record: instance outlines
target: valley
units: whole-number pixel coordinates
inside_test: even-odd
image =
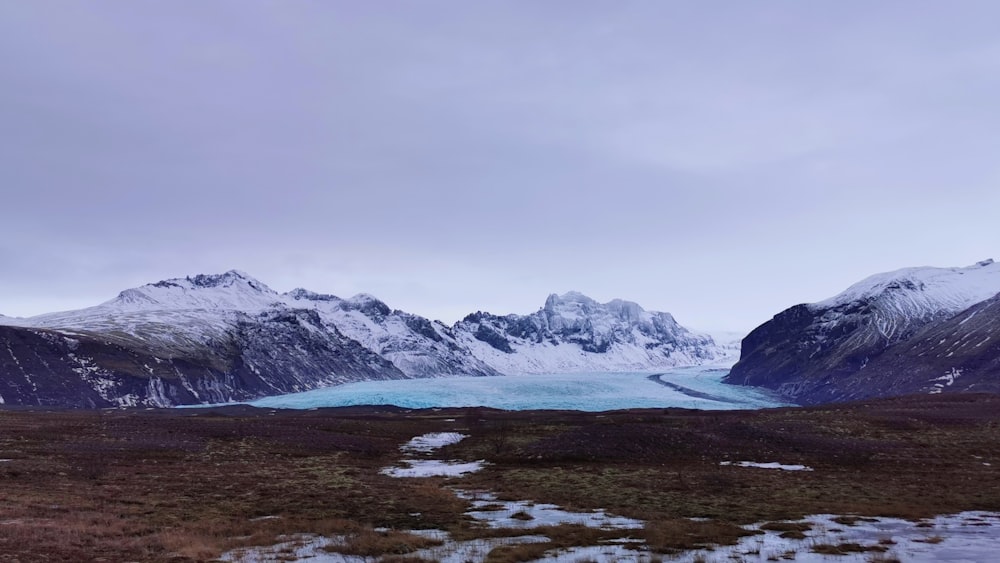
[[[310,559],[335,563],[457,561],[807,561],[883,562],[980,560],[998,548],[1000,520],[1000,397],[997,385],[1000,267],[988,260],[966,268],[913,268],[871,276],[827,301],[790,307],[753,331],[737,346],[682,327],[667,313],[648,312],[630,301],[597,302],[579,293],[553,294],[530,315],[473,313],[451,326],[393,309],[368,294],[346,299],[299,290],[280,294],[240,271],[167,280],[124,291],[110,302],[77,311],[0,322],[0,553],[11,560],[274,561]]]

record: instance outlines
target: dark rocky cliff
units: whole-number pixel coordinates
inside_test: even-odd
[[[740,358],[724,381],[731,384],[759,386],[773,390],[790,400],[804,405],[915,393],[1000,390],[1000,295],[955,312],[944,308],[923,307],[899,308],[897,288],[907,292],[914,289],[891,287],[877,295],[832,306],[800,305],[787,309],[753,331],[743,340]]]
[[[291,311],[249,318],[239,323],[228,343],[218,346],[209,354],[162,357],[151,353],[143,342],[119,338],[113,341],[99,334],[6,326],[0,326],[0,398],[4,404],[47,405],[82,408],[118,406],[164,406],[246,400],[266,395],[301,391],[359,379],[405,378],[391,363],[336,332],[317,332],[309,325],[319,320],[308,311]]]

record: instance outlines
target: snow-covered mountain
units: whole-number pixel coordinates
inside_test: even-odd
[[[455,335],[475,356],[503,373],[550,373],[584,371],[636,371],[708,363],[722,359],[725,355],[709,336],[693,333],[678,324],[670,314],[646,311],[634,302],[616,300],[603,304],[577,292],[570,292],[563,295],[550,295],[541,309],[534,314],[500,316],[479,312],[469,315],[454,326]]]
[[[688,332],[668,314],[646,312],[636,304],[618,300],[602,305],[576,293],[550,297],[544,308],[532,315],[498,317],[484,313],[473,314],[452,327],[392,308],[366,293],[346,299],[299,289],[281,294],[241,271],[219,274],[172,279],[125,290],[114,299],[93,307],[23,319],[0,318],[6,329],[0,333],[0,399],[10,402],[63,404],[75,406],[130,405],[161,405],[229,401],[310,389],[358,380],[463,375],[482,376],[538,372],[645,370],[710,362],[725,356],[709,337]]]
[[[0,314],[0,326],[19,326],[23,323],[24,319],[17,317],[12,317]]]
[[[1000,264],[987,260],[965,268],[909,268],[868,277],[834,297],[818,303],[798,305],[782,312],[750,333],[743,341],[740,359],[727,377],[729,383],[762,386],[775,390],[790,399],[804,403],[815,403],[921,390],[916,375],[905,382],[885,377],[893,357],[899,365],[912,363],[899,359],[903,356],[914,359],[924,357],[924,350],[912,347],[923,333],[929,334],[968,309],[1000,294]],[[955,331],[958,335],[973,325]]]
[[[473,357],[457,342],[449,328],[440,322],[397,310],[391,310],[385,303],[370,295],[362,294],[343,300],[331,295],[321,295],[297,288],[285,296],[287,305],[315,309],[323,318],[354,340],[388,360],[401,371],[411,377],[428,377],[452,375],[486,376],[499,374],[495,369]]]
[[[716,363],[721,366],[729,368],[739,360],[742,342],[743,338],[748,334],[744,331],[720,330],[700,330],[694,329],[693,332],[704,334],[710,336],[723,355]]]

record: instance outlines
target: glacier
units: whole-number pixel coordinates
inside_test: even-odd
[[[494,377],[457,377],[387,381],[364,381],[311,391],[267,397],[246,403],[257,407],[295,409],[369,405],[393,405],[406,408],[484,407],[508,410],[528,410],[541,409],[599,411],[635,408],[681,408],[711,410],[756,409],[787,405],[767,391],[724,384],[722,380],[729,370],[697,366],[657,372],[566,374],[531,374]]]

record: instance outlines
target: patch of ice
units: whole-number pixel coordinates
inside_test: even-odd
[[[282,561],[295,561],[306,560],[325,563],[345,563],[364,562],[363,558],[348,559],[344,556],[327,552],[322,548],[336,543],[336,539],[310,534],[297,534],[292,536],[282,537],[280,543],[271,546],[244,548],[236,549],[222,554],[218,559],[222,561],[244,563],[268,563]]]
[[[481,470],[485,464],[484,460],[469,462],[437,460],[433,459],[402,459],[403,467],[391,467],[383,468],[380,473],[394,477],[405,478],[415,478],[439,476],[450,477],[461,476]],[[401,447],[402,451],[412,454],[419,454],[428,453],[445,446],[457,443],[468,436],[455,432],[436,432],[415,437]]]
[[[445,446],[457,443],[467,437],[467,435],[455,432],[437,432],[435,433],[430,433],[415,437],[401,447],[401,450],[405,452],[422,453],[427,453]]]
[[[610,515],[603,511],[583,512],[566,511],[553,504],[538,504],[528,501],[499,501],[494,494],[482,492],[455,490],[458,497],[470,501],[473,507],[467,513],[470,517],[485,522],[490,528],[506,528],[527,529],[564,524],[577,524],[595,528],[614,529],[640,529],[646,524],[640,520]]]
[[[592,561],[599,562],[628,563],[646,563],[658,560],[654,555],[648,552],[641,552],[627,545],[610,544],[612,545],[605,545],[568,548],[550,551],[535,561],[540,561],[566,563],[576,563]]]
[[[736,462],[724,461],[719,464],[725,466],[751,467],[769,469],[778,469],[788,471],[813,471],[813,468],[799,464],[783,464],[776,462],[769,462],[763,463],[748,461],[740,461]]]
[[[672,555],[670,560],[676,563],[692,563],[698,561],[730,561],[757,562],[791,560],[801,563],[864,563],[879,558],[917,563],[963,563],[995,560],[994,554],[1000,549],[1000,534],[996,534],[1000,521],[1000,513],[980,512],[966,512],[958,514],[938,517],[918,523],[894,518],[859,520],[852,525],[836,522],[833,515],[813,515],[802,519],[812,525],[804,539],[782,538],[779,531],[761,530],[761,534],[745,537],[735,545],[688,551]],[[344,537],[325,538],[313,535],[297,535],[284,538],[278,545],[234,550],[223,555],[220,560],[253,563],[285,561],[309,561],[315,563],[364,563],[373,559],[327,552],[322,548],[343,543]],[[443,541],[442,545],[414,552],[409,556],[448,563],[484,562],[489,551],[499,546],[549,541],[545,536],[533,535],[454,542],[446,532],[438,529],[408,532]],[[574,562],[592,560],[606,562],[646,562],[654,560],[657,556],[640,544],[619,540],[617,544],[550,550],[538,561]],[[868,548],[884,550],[833,556],[815,553],[812,547],[823,544],[836,545],[854,542]],[[497,504],[493,495],[475,494],[474,503]],[[576,523],[580,521],[552,520],[534,525]],[[478,519],[481,513],[473,510],[469,514]],[[746,527],[758,531],[760,524]],[[459,495],[474,495],[460,490]]]
[[[370,563],[376,559],[366,556],[341,554],[328,551],[323,548],[344,543],[344,537],[327,538],[311,535],[301,535],[273,546],[237,549],[226,553],[219,558],[223,561],[246,563],[272,563],[294,561],[307,561],[311,563]],[[452,541],[447,533],[439,530],[414,530],[409,533],[443,541],[443,545],[422,549],[407,555],[411,558],[435,561],[441,563],[457,563],[480,562],[485,560],[490,551],[500,546],[548,542],[549,538],[538,535],[529,535],[513,537],[480,539],[465,541]]]
[[[436,460],[402,460],[408,467],[391,467],[383,468],[380,472],[391,477],[404,478],[415,478],[439,476],[450,477],[456,477],[479,471],[484,467],[485,461],[481,460],[472,462],[467,462]]]
[[[445,544],[417,551],[409,555],[410,557],[435,561],[441,563],[463,563],[485,561],[488,554],[497,547],[531,543],[543,543],[549,541],[548,537],[537,535],[531,535],[502,538],[481,539],[457,542],[449,541],[445,534]]]
[[[781,532],[764,530],[764,534],[745,537],[737,545],[716,547],[712,550],[699,550],[687,552],[677,558],[678,562],[713,560],[723,561],[738,560],[749,562],[783,560],[787,554],[794,554],[793,560],[799,563],[821,563],[835,560],[839,563],[863,563],[872,560],[876,552],[855,553],[833,556],[813,553],[811,547],[822,544],[856,543],[869,547],[882,546],[886,552],[879,554],[885,560],[897,560],[915,563],[947,562],[956,563],[993,561],[1000,546],[1000,537],[995,526],[1000,525],[1000,513],[965,512],[959,514],[937,517],[918,524],[910,521],[891,518],[879,518],[872,522],[860,520],[852,526],[836,523],[833,515],[814,515],[804,519],[814,525],[803,540],[779,537]],[[931,538],[941,538],[940,543],[927,542]]]

